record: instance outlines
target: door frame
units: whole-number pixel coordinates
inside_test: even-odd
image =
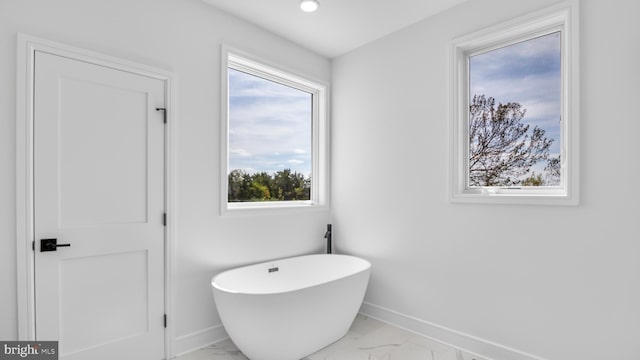
[[[33,124],[35,52],[40,51],[68,58],[124,71],[161,80],[165,83],[165,102],[167,121],[165,128],[165,166],[164,170],[165,184],[164,194],[165,208],[168,220],[165,229],[164,263],[164,296],[165,312],[169,320],[174,312],[171,288],[173,273],[174,224],[171,220],[175,218],[174,201],[174,186],[175,182],[173,169],[175,160],[174,130],[175,110],[172,102],[175,92],[175,75],[171,72],[107,55],[20,33],[17,35],[16,130],[16,226],[18,339],[22,341],[35,341],[35,252],[33,248],[34,236],[34,196],[33,192],[34,176],[33,149],[34,145]],[[165,330],[165,359],[173,356],[172,351],[175,328],[172,321],[168,321]]]

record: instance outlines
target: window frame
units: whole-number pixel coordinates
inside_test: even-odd
[[[328,124],[328,85],[323,83],[281,68],[248,53],[222,45],[221,72],[221,154],[220,179],[221,215],[240,214],[251,214],[286,210],[303,211],[307,209],[319,210],[328,208],[329,190],[328,181],[329,177]],[[229,68],[244,72],[248,74],[304,91],[312,94],[311,160],[312,158],[310,200],[250,202],[228,202],[229,142],[229,95],[228,72]]]
[[[525,204],[542,205],[579,205],[579,69],[578,12],[579,0],[572,0],[495,26],[454,39],[451,45],[451,82],[452,80],[450,127],[450,201],[454,203]],[[472,56],[559,31],[561,34],[561,117],[561,178],[559,186],[547,187],[469,187],[469,96],[469,60]]]

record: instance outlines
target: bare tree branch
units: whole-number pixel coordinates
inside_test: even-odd
[[[548,159],[548,155],[553,139],[544,137],[545,131],[536,126],[530,132],[530,125],[521,123],[527,111],[518,103],[495,104],[495,99],[491,97],[487,98],[483,95],[475,95],[470,106],[469,127],[469,177],[471,186],[507,186],[522,185],[525,175],[529,174],[531,167],[540,161]]]

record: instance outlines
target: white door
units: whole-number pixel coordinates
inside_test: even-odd
[[[164,113],[155,109],[165,107],[165,81],[147,76],[37,51],[35,55],[34,94],[34,166],[35,298],[36,340],[58,340],[60,359],[70,360],[164,359],[164,253],[165,243],[163,219],[164,209]],[[41,239],[56,239],[58,247],[46,252]]]

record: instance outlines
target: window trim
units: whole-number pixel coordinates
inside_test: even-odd
[[[220,206],[221,215],[240,214],[252,214],[256,213],[293,210],[298,211],[327,209],[329,200],[329,189],[328,94],[328,85],[274,65],[248,53],[222,45],[221,72],[221,137],[220,195],[221,199]],[[229,106],[228,67],[237,70],[298,89],[312,94],[312,154],[311,187],[310,200],[288,201],[241,202],[228,202],[228,177],[229,165],[228,161],[229,129]]]
[[[545,205],[579,205],[579,69],[578,12],[579,0],[571,0],[549,8],[476,32],[454,39],[451,45],[451,71],[452,91],[450,95],[451,112],[450,117],[450,201],[456,203],[526,204]],[[558,31],[561,31],[561,94],[562,100],[561,149],[562,167],[560,187],[468,187],[469,167],[468,163],[469,81],[469,58],[474,55]]]

